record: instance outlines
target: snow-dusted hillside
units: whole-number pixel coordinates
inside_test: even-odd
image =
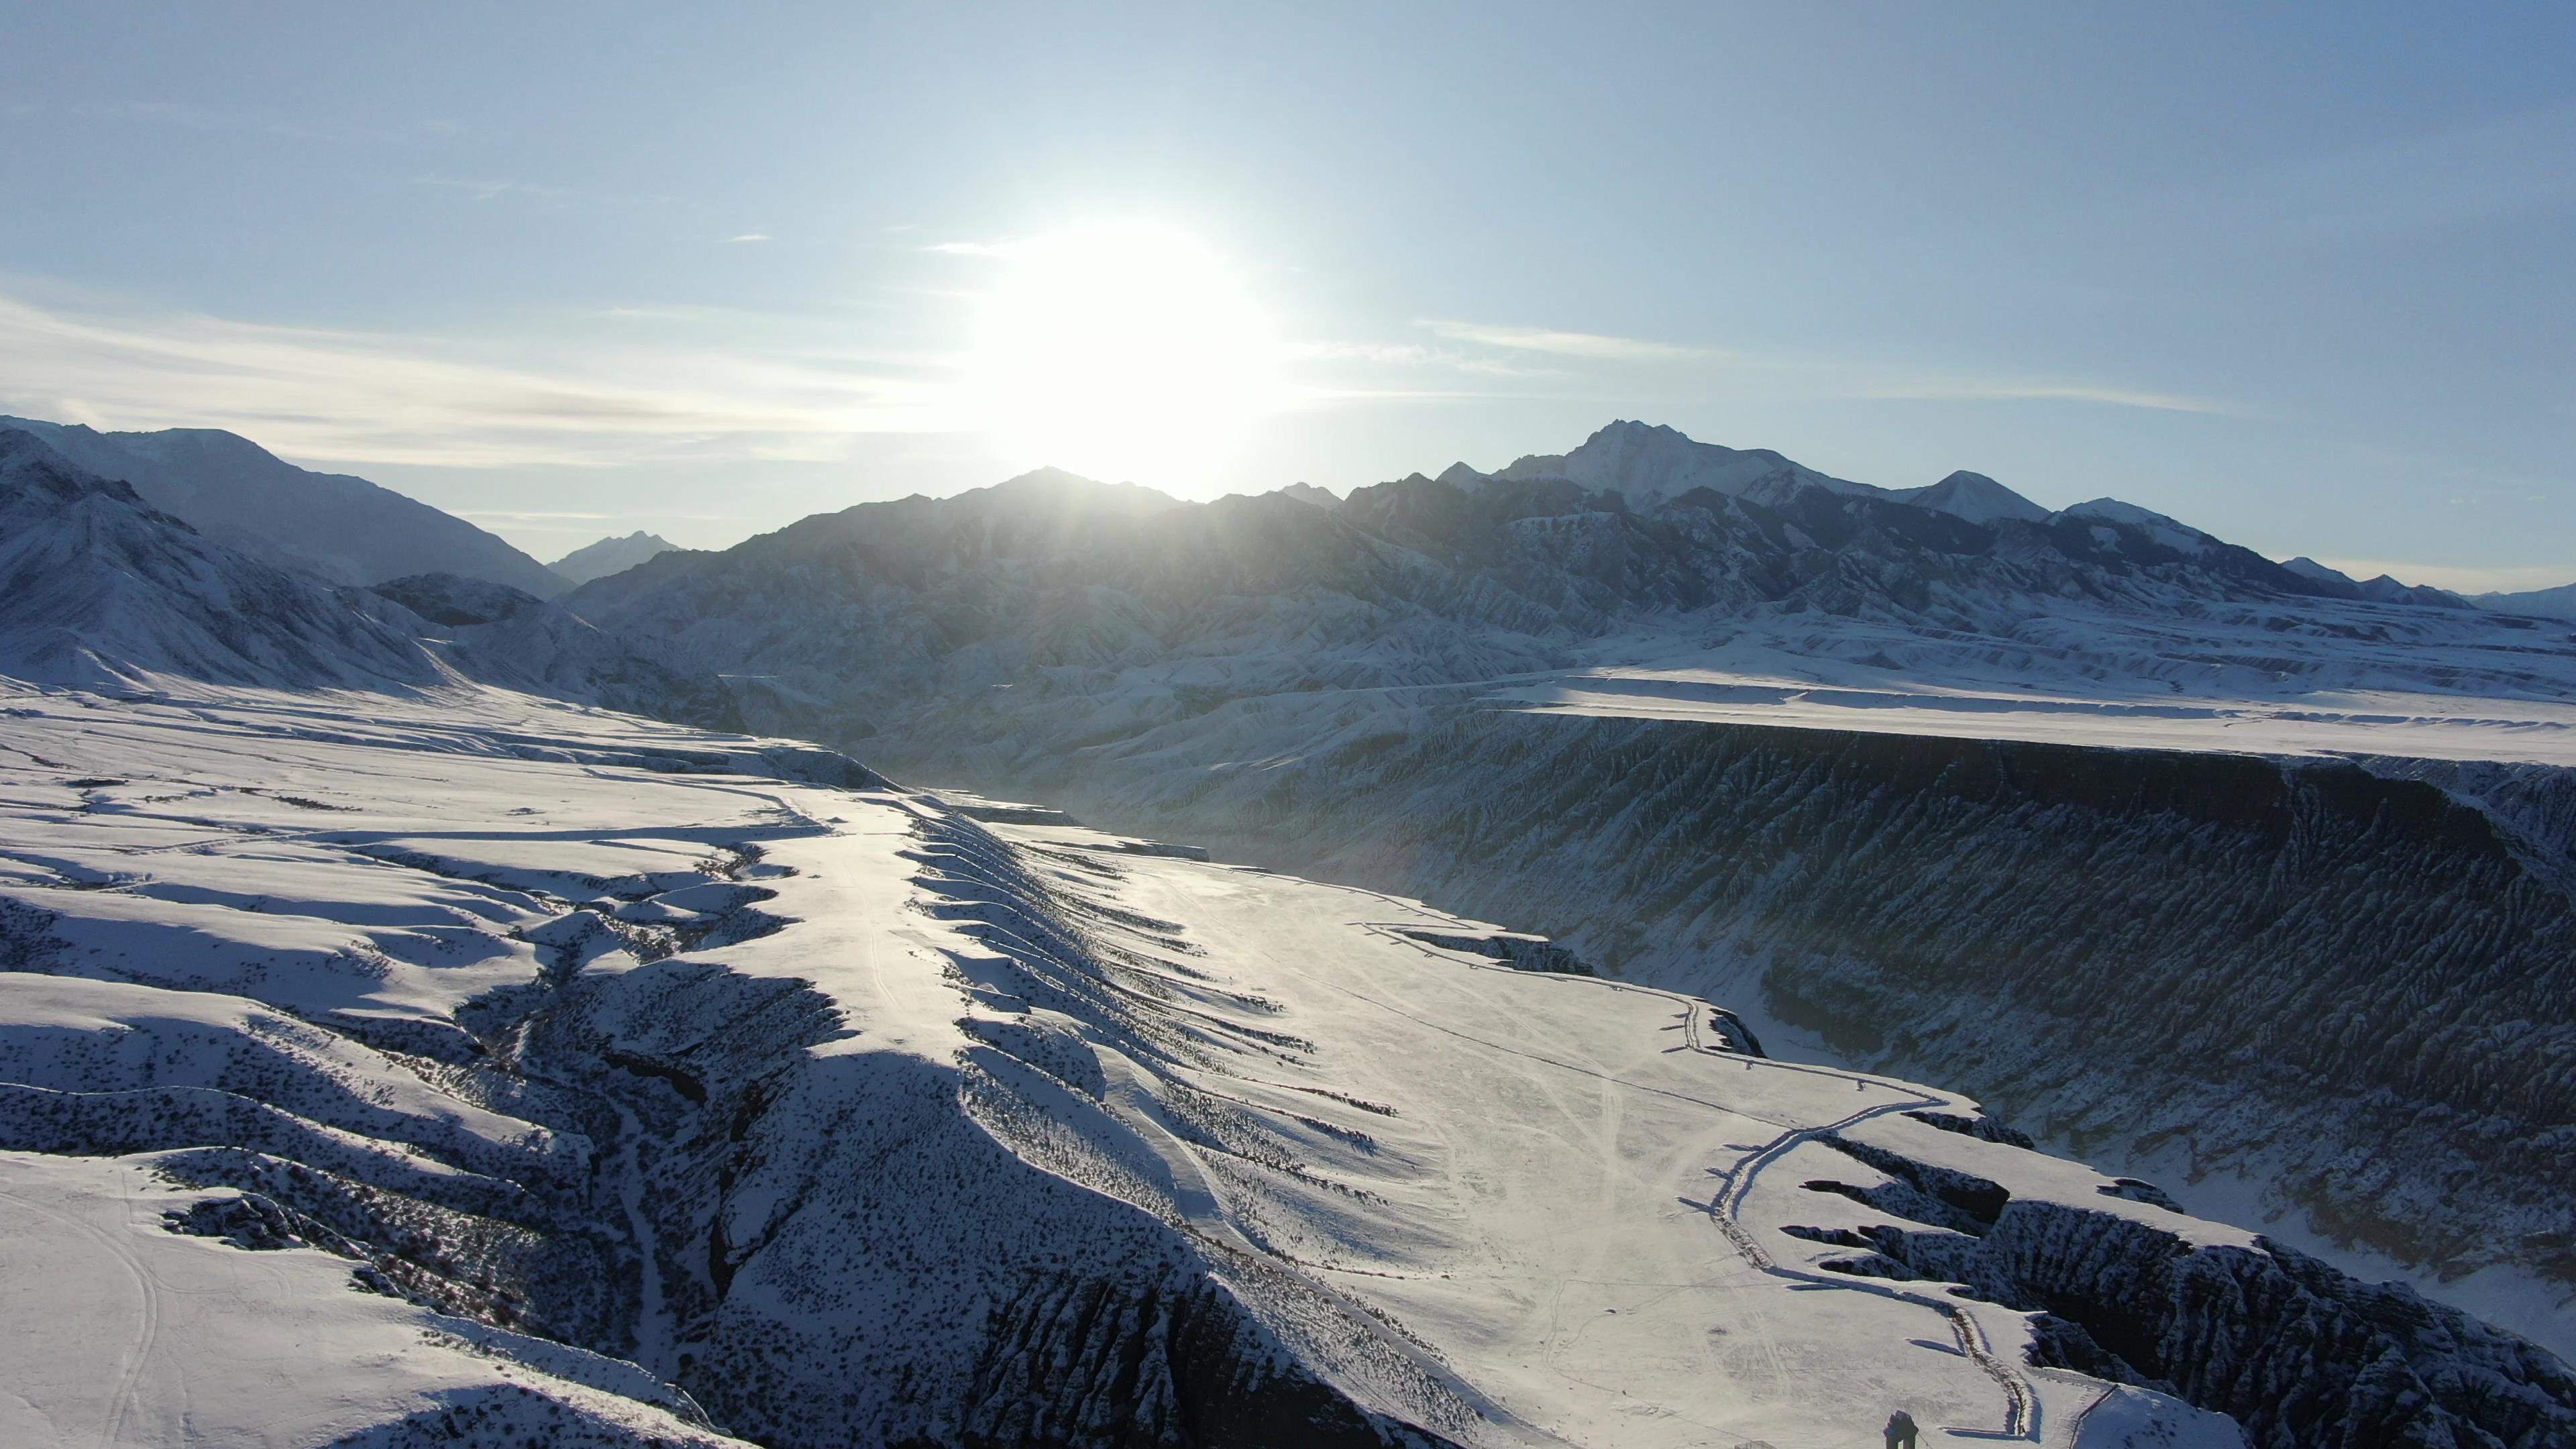
[[[281,696],[143,700],[6,686],[0,718],[0,1191],[10,1207],[0,1393],[15,1443],[470,1443],[1053,1444],[1789,1445],[1863,1443],[1901,1406],[1938,1442],[2233,1445],[2227,1409],[2267,1443],[2556,1442],[2576,1431],[2576,1378],[2528,1344],[2161,1205],[2157,1191],[2034,1152],[1952,1092],[1773,1058],[1723,1004],[1592,976],[1570,953],[1403,900],[1211,863],[1032,810],[910,792],[815,749],[690,732],[498,693],[426,703]]]
[[[297,468],[236,434],[212,429],[171,429],[154,432],[101,432],[84,427],[0,416],[0,429],[28,430],[87,472],[130,484],[155,508],[185,520],[206,537],[239,552],[344,585],[367,585],[404,575],[445,572],[502,584],[545,597],[561,593],[570,583],[502,539],[449,514],[364,479]]]
[[[442,674],[410,637],[313,579],[212,546],[185,523],[148,507],[130,487],[82,472],[24,430],[0,430],[0,666],[18,678],[77,685],[130,684],[164,673],[212,683],[290,687],[424,686],[440,682]]]
[[[131,487],[81,470],[27,431],[0,429],[0,672],[25,680],[92,687],[148,687],[163,681],[265,688],[436,691],[468,679],[695,724],[738,725],[733,699],[710,675],[674,666],[654,646],[604,632],[560,607],[500,584],[443,574],[394,579],[372,590],[337,590],[313,575],[236,552],[148,505]]]

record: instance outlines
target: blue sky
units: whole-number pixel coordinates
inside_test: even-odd
[[[982,485],[1032,462],[958,399],[980,304],[1027,241],[1106,222],[1148,222],[1198,239],[1268,317],[1296,396],[1167,488],[1204,497],[1307,480],[1333,487],[1565,448],[1611,417],[1641,417],[1890,487],[1975,467],[2051,505],[2115,494],[2280,556],[2300,552],[2459,586],[2531,587],[2576,576],[2576,8],[1918,6],[1442,7],[213,7],[0,5],[12,74],[0,116],[0,410],[113,426],[231,426],[302,462],[367,475],[479,520],[543,556],[635,526],[708,547],[853,501]]]

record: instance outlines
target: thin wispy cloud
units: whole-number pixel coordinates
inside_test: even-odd
[[[1511,350],[1602,361],[1680,361],[1708,359],[1720,355],[1713,349],[1636,338],[1535,327],[1500,326],[1443,320],[1424,320],[1417,325],[1443,339]]]
[[[1585,363],[1659,365],[1680,379],[1713,368],[1739,378],[1756,374],[1797,393],[1838,398],[1986,403],[2019,401],[2079,403],[2230,417],[2256,416],[2253,410],[2225,400],[2094,380],[1985,374],[1878,361],[1681,343],[1541,327],[1426,320],[1416,325],[1450,345],[1431,348],[1405,345],[1339,348],[1341,354],[1370,364],[1440,368],[1483,376],[1548,383],[1565,380]],[[1552,358],[1552,365],[1535,366],[1512,359]]]
[[[2229,402],[2184,394],[2075,382],[1983,377],[1929,373],[1864,383],[1846,395],[1858,398],[1892,400],[1969,402],[2045,401],[2086,403],[2131,408],[2228,417],[2256,417],[2255,411]]]
[[[752,232],[739,234],[729,237],[728,241],[732,243],[760,243],[767,242],[773,239],[770,235],[765,233]]]
[[[501,178],[479,178],[426,174],[412,177],[412,185],[461,192],[480,202],[513,196],[532,200],[561,201],[572,199],[574,193],[565,188]]]
[[[531,347],[374,332],[286,327],[204,316],[74,309],[0,294],[0,405],[11,411],[105,428],[224,426],[286,454],[312,460],[461,467],[610,466],[668,457],[836,459],[860,435],[948,430],[960,426],[951,390],[937,381],[832,357],[791,352],[768,355],[620,335],[614,345]]]

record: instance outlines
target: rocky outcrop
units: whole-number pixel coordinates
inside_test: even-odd
[[[1829,1180],[1808,1183],[1906,1220],[1847,1229],[1797,1229],[1798,1235],[1870,1251],[1822,1266],[1859,1275],[1954,1282],[1976,1297],[2040,1315],[2033,1361],[2155,1389],[2236,1418],[2254,1449],[2367,1449],[2371,1446],[2499,1445],[2535,1449],[2576,1439],[2576,1371],[2529,1344],[2393,1284],[2365,1285],[2315,1259],[2274,1244],[2207,1246],[2129,1217],[2013,1198],[1993,1182],[1835,1138],[1837,1146],[1888,1179],[1868,1188]]]

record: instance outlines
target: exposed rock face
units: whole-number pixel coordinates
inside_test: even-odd
[[[2548,1445],[2576,1437],[2576,1371],[2533,1346],[2395,1285],[2364,1285],[2321,1262],[2277,1245],[2205,1247],[2127,1217],[2016,1199],[1992,1182],[1837,1138],[1833,1144],[1888,1178],[1876,1188],[1819,1180],[1808,1187],[1850,1197],[1924,1226],[1879,1225],[1802,1234],[1871,1251],[1824,1266],[1860,1275],[1956,1282],[1977,1297],[2046,1315],[2034,1361],[2163,1390],[2237,1418],[2255,1449],[2360,1449],[2364,1446]]]
[[[1301,1449],[1305,1446],[1381,1449],[1392,1439],[1429,1449],[1441,1442],[1410,1430],[1389,1433],[1313,1380],[1270,1364],[1238,1311],[1215,1288],[1169,1276],[1138,1282],[1056,1275],[1039,1279],[995,1314],[987,1351],[977,1368],[960,1440],[972,1449],[1064,1444],[1117,1449],[1180,1449],[1200,1445],[1247,1449]]]

